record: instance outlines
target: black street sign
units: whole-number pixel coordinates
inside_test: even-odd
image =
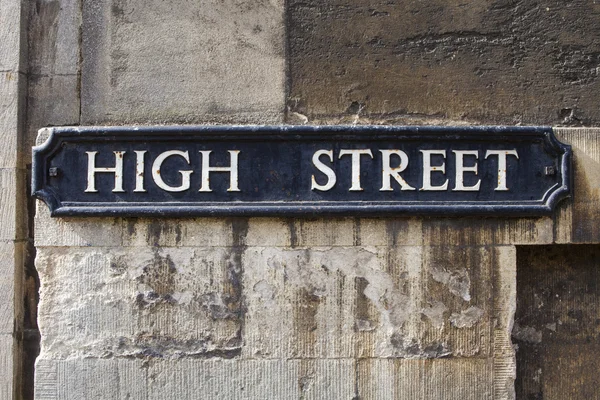
[[[548,127],[406,127],[384,126],[171,126],[167,127],[72,127],[50,128],[49,140],[33,149],[33,195],[45,201],[53,216],[98,215],[147,216],[372,215],[438,214],[459,215],[537,215],[550,213],[558,201],[570,194],[571,148],[559,142]]]

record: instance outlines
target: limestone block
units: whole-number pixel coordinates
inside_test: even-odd
[[[299,219],[294,222],[294,245],[303,247],[318,246],[352,246],[355,242],[354,221],[349,218],[321,218],[317,219]]]
[[[515,245],[548,244],[553,242],[554,228],[553,219],[549,217],[527,218],[498,218],[463,217],[459,218],[431,218],[423,221],[423,236],[425,244],[436,246],[453,246],[462,245],[466,246],[489,245]]]
[[[123,220],[123,246],[168,246],[221,247],[232,246],[234,239],[233,227],[234,221],[226,219],[210,218],[170,219],[127,218]]]
[[[259,246],[290,246],[293,224],[290,220],[267,218],[215,218],[165,219],[129,218],[123,220],[123,246],[192,246],[196,247]]]
[[[43,202],[38,200],[36,204],[35,229],[35,244],[37,247],[56,246],[120,246],[122,243],[122,226],[121,219],[115,218],[52,218],[48,208]]]
[[[555,128],[555,132],[559,140],[571,145],[573,150],[573,186],[574,190],[572,198],[557,211],[556,222],[556,243],[595,243],[600,242],[600,128]]]
[[[15,360],[14,353],[14,341],[12,333],[8,334],[0,333],[0,398],[5,399],[13,399],[13,393],[14,377],[13,375],[15,370],[14,365]]]
[[[157,363],[149,369],[151,399],[165,399],[165,393],[173,394],[175,398],[189,399],[198,398],[198,393],[202,393],[205,399],[296,399],[300,398],[311,399],[351,399],[354,392],[354,360],[182,360],[181,362]]]
[[[129,359],[86,359],[48,360],[41,358],[36,363],[36,389],[35,398],[40,400],[101,399],[161,400],[169,398],[187,400],[195,399],[268,400],[291,399],[351,399],[355,393],[355,360],[230,360],[218,359],[143,360]]]
[[[0,240],[17,240],[24,239],[27,234],[27,227],[25,226],[26,214],[26,184],[25,171],[12,168],[0,168],[0,220],[2,223],[0,226]]]
[[[21,299],[22,287],[23,285],[22,280],[23,250],[23,242],[4,241],[0,243],[0,334],[12,334],[15,326],[15,321],[21,321],[23,310],[22,302],[14,299]]]
[[[541,6],[533,2],[520,4],[482,0],[465,4],[443,0],[390,2],[382,0],[338,0],[331,2],[316,0],[290,0],[288,4],[289,58],[290,93],[288,103],[290,120],[319,124],[326,123],[466,124],[576,124],[599,125],[600,110],[597,106],[597,94],[600,84],[594,58],[600,47],[600,43],[589,39],[599,37],[600,29],[595,22],[600,5],[587,1],[570,2],[568,7]]]
[[[80,46],[81,8],[81,2],[77,0],[42,0],[36,2],[29,10],[29,22],[28,26],[29,44],[29,72],[32,77],[37,78],[41,76],[51,78],[74,76],[75,78],[79,72]],[[65,99],[57,94],[55,98]],[[56,101],[51,103],[55,105]]]
[[[10,0],[0,0],[0,21],[3,21],[0,25],[0,73],[9,72],[17,73],[18,72],[26,72],[26,56],[27,52],[23,50],[28,46],[21,41],[25,36],[23,33],[26,25],[22,22],[26,19],[21,17],[25,12],[24,6],[26,2]],[[0,92],[5,93],[2,89]]]
[[[494,387],[494,370],[492,360],[475,358],[463,359],[452,358],[448,359],[421,360],[387,359],[366,359],[358,361],[357,382],[360,399],[371,400],[426,400],[433,399],[456,400],[505,400],[513,398],[505,393],[496,393]]]
[[[79,97],[79,84],[77,75],[51,75],[47,76],[30,76],[28,83],[28,97],[27,101],[28,109],[27,125],[28,127],[24,145],[26,153],[28,153],[23,156],[30,160],[30,148],[35,145],[36,137],[38,130],[46,126],[77,125],[79,122],[79,110],[80,106]]]
[[[410,218],[361,219],[357,221],[357,226],[355,229],[359,232],[360,244],[364,246],[376,246],[380,245],[389,246],[419,246],[423,244],[422,219],[414,217]]]
[[[281,122],[284,107],[285,74],[283,13],[285,2],[278,0],[246,3],[232,0],[221,1],[211,0],[172,3],[159,0],[138,0],[132,1],[103,0],[83,3],[82,48],[82,123],[162,123],[166,121],[182,123],[199,122],[273,123]]]
[[[0,71],[0,93],[3,93],[0,97],[0,141],[2,145],[0,148],[0,168],[14,168],[18,166],[18,133],[20,129],[20,116],[24,110],[19,108],[22,103],[24,95],[23,86],[19,80],[24,79],[20,73],[12,71]]]
[[[218,355],[229,358],[239,353],[241,336],[242,297],[239,258],[235,248],[135,248],[63,247],[38,248],[36,263],[41,282],[38,322],[42,337],[42,355],[46,358],[131,356],[170,357]]]
[[[295,233],[295,224],[293,219],[257,218],[249,218],[246,227],[241,224],[237,225],[234,231],[238,233],[240,239],[238,242],[247,246],[261,246],[288,247],[294,245],[293,240]]]
[[[498,348],[511,355],[509,322],[514,312],[514,272],[516,263],[513,247],[465,247],[459,248],[398,246],[393,248],[381,247],[322,247],[287,249],[251,247],[244,250],[242,257],[244,267],[243,284],[247,309],[244,326],[245,346],[242,353],[247,358],[318,357],[380,357],[431,358],[447,356],[491,357]],[[496,286],[510,292],[498,294],[497,301],[489,296]],[[495,339],[494,326],[500,339]]]
[[[146,380],[147,372],[141,360],[129,359],[82,359],[60,360],[46,360],[42,358],[37,360],[35,370],[35,400],[102,399],[119,399],[142,400],[147,399]]]

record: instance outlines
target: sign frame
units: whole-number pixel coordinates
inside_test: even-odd
[[[54,127],[41,130],[47,137],[46,141],[33,149],[32,179],[32,195],[48,204],[52,216],[188,217],[213,216],[280,216],[287,217],[310,216],[335,216],[451,215],[528,216],[549,215],[557,203],[571,194],[571,147],[558,141],[550,127],[466,126],[453,127],[439,126],[375,126],[371,125],[333,126],[170,126]],[[70,202],[52,186],[51,181],[58,174],[57,167],[49,161],[67,143],[77,142],[83,144],[95,142],[174,142],[184,139],[189,141],[194,138],[210,141],[237,142],[263,142],[268,140],[280,143],[320,141],[351,142],[421,140],[425,143],[433,141],[442,142],[537,142],[543,141],[544,150],[556,158],[556,164],[546,167],[546,174],[556,174],[559,181],[538,199],[525,201],[487,201],[481,202],[444,200],[423,202],[419,201],[302,201],[212,202],[184,203],[168,202],[157,203],[147,202],[78,203]]]

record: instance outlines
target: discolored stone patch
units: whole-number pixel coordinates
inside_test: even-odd
[[[600,123],[596,94],[600,86],[597,67],[600,60],[600,42],[593,39],[599,37],[600,29],[597,23],[600,5],[584,0],[565,2],[552,1],[541,3],[533,1],[483,0],[468,3],[444,0],[391,2],[386,0],[290,0],[288,8],[290,92],[288,99],[288,120],[295,123],[342,122],[375,122],[455,124],[459,123],[591,125]]]
[[[597,356],[599,350],[598,341],[600,337],[600,263],[599,259],[600,249],[598,245],[557,245],[553,246],[527,247],[517,248],[517,309],[513,331],[513,340],[517,346],[517,379],[515,383],[517,399],[571,400],[600,398],[597,392],[599,381],[597,372],[600,366]]]

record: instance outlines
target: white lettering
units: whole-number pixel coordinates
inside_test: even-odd
[[[162,189],[169,192],[181,192],[190,189],[190,175],[194,172],[190,170],[179,171],[182,177],[182,182],[180,186],[176,187],[167,185],[162,178],[160,169],[163,163],[168,157],[177,155],[183,157],[189,165],[190,161],[188,151],[184,151],[186,152],[174,150],[161,153],[155,160],[152,167],[152,177],[157,186]]]
[[[431,176],[433,172],[440,172],[445,174],[445,162],[438,166],[431,166],[431,155],[438,154],[436,155],[441,155],[446,158],[446,150],[419,150],[423,155],[423,187],[419,190],[426,191],[442,191],[447,190],[448,186],[448,180],[446,180],[444,184],[439,186],[431,186]]]
[[[398,174],[407,168],[409,161],[407,154],[400,150],[379,150],[382,154],[382,187],[379,191],[393,191],[391,184],[391,176],[400,184],[402,190],[415,190],[415,188],[411,186]],[[390,166],[390,161],[391,155],[397,155],[400,159],[400,163],[398,167],[392,168]]]
[[[202,155],[202,176],[200,192],[211,192],[209,173],[212,172],[230,172],[230,187],[226,190],[230,192],[235,191],[240,191],[238,187],[238,158],[239,150],[229,150],[230,158],[231,160],[230,167],[210,167],[209,157],[212,151],[199,151]]]
[[[144,158],[146,151],[135,151],[136,155],[136,184],[134,192],[147,192],[144,188],[144,168],[145,170]]]
[[[123,151],[114,151],[115,157],[115,168],[97,167],[95,166],[95,162],[97,151],[87,151],[88,159],[87,187],[85,191],[89,193],[93,192],[97,192],[95,185],[95,173],[114,173],[115,177],[115,182],[113,192],[124,192],[123,187],[123,155],[127,152]]]
[[[315,175],[312,175],[311,190],[327,191],[334,187],[336,183],[336,176],[334,171],[328,166],[322,163],[319,159],[321,155],[327,155],[332,163],[333,161],[333,150],[318,150],[313,154],[312,161],[314,166],[321,172],[327,176],[327,180],[326,184],[322,185],[318,184],[315,179]]]
[[[519,158],[516,149],[511,150],[489,150],[486,152],[485,159],[486,159],[491,155],[498,155],[498,185],[494,191],[508,191],[507,184],[507,156],[510,155],[515,156],[518,160]]]
[[[368,149],[350,150],[346,150],[342,149],[339,154],[339,158],[345,155],[352,155],[352,184],[349,191],[363,191],[360,181],[360,171],[361,167],[360,162],[360,155],[369,155],[372,159],[373,157],[372,151]]]
[[[456,191],[478,191],[480,187],[481,182],[480,178],[475,185],[471,186],[464,186],[464,176],[465,172],[474,172],[476,176],[478,173],[478,165],[476,160],[473,166],[468,167],[464,165],[464,156],[467,155],[475,156],[475,159],[478,160],[478,151],[476,150],[469,151],[461,150],[453,150],[453,152],[456,156],[455,164],[456,168],[456,178],[455,187],[451,190]]]

